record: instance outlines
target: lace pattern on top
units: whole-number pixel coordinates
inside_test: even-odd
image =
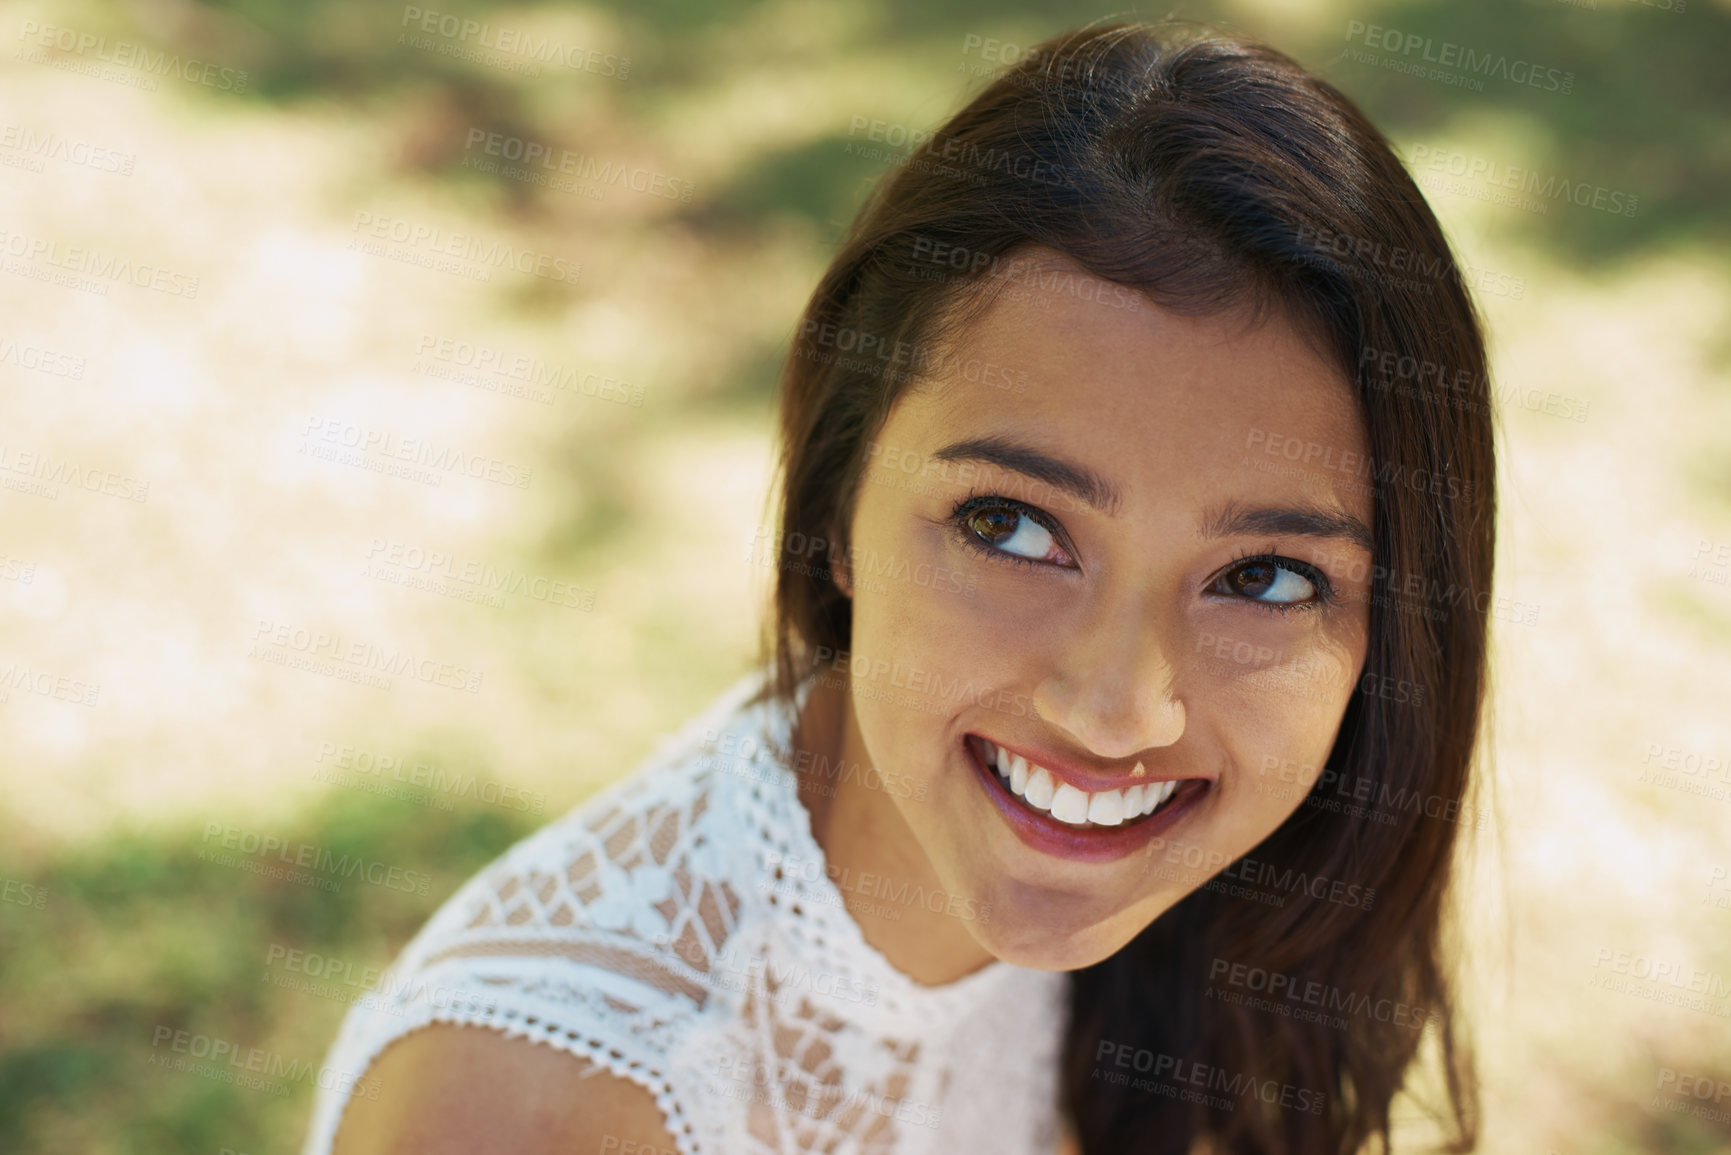
[[[413,938],[381,980],[375,1000],[349,1010],[326,1064],[350,1079],[319,1093],[303,1155],[328,1155],[349,1091],[386,1045],[435,1021],[486,1026],[581,1056],[652,1094],[682,1155],[923,1155],[954,1151],[1052,1154],[1057,1144],[1057,1068],[1066,994],[1065,976],[996,963],[942,988],[917,985],[867,943],[824,864],[798,791],[788,747],[792,716],[774,700],[751,702],[767,672],[741,680],[632,774],[514,846],[462,886]],[[893,897],[903,906],[923,899],[904,885]]]

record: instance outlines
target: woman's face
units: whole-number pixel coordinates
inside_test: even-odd
[[[933,383],[904,391],[872,445],[854,509],[844,587],[852,596],[853,647],[846,659],[857,756],[914,782],[888,794],[948,893],[990,905],[990,918],[967,920],[968,933],[994,957],[1041,969],[1077,969],[1108,956],[1217,870],[1254,848],[1294,810],[1331,746],[1365,660],[1372,501],[1357,469],[1367,446],[1350,384],[1277,314],[1253,327],[1244,315],[1186,318],[1088,274],[1057,252],[1033,250],[1046,272],[1021,277],[956,344]]]

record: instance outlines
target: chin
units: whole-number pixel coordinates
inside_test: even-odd
[[[1080,970],[1101,962],[1121,949],[1157,917],[1159,912],[1144,914],[1127,910],[1093,921],[1052,916],[1050,907],[1059,903],[1074,907],[1074,895],[1053,895],[1048,903],[1009,901],[1000,906],[994,897],[992,918],[987,924],[971,923],[969,932],[979,945],[1001,961],[1035,970],[1058,971]]]

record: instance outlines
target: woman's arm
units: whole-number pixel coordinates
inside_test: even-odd
[[[514,1155],[633,1150],[648,1155],[675,1155],[677,1149],[650,1092],[581,1058],[488,1028],[436,1024],[410,1033],[387,1048],[365,1075],[380,1088],[377,1099],[354,1098],[346,1109],[331,1155],[466,1155],[478,1151]]]

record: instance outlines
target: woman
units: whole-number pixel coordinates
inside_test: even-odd
[[[1483,695],[1494,508],[1484,346],[1473,308],[1434,216],[1384,140],[1347,99],[1272,50],[1166,28],[1123,25],[1056,38],[993,83],[877,189],[805,310],[783,380],[781,525],[753,550],[778,568],[771,660],[618,785],[516,846],[448,901],[392,968],[383,1010],[352,1013],[328,1063],[346,1082],[319,1102],[307,1152],[390,1151],[969,1152],[1340,1152],[1387,1144],[1392,1101],[1429,1030],[1442,1064],[1442,1118],[1461,1150],[1473,1145],[1474,1089],[1440,948],[1442,915]]]

